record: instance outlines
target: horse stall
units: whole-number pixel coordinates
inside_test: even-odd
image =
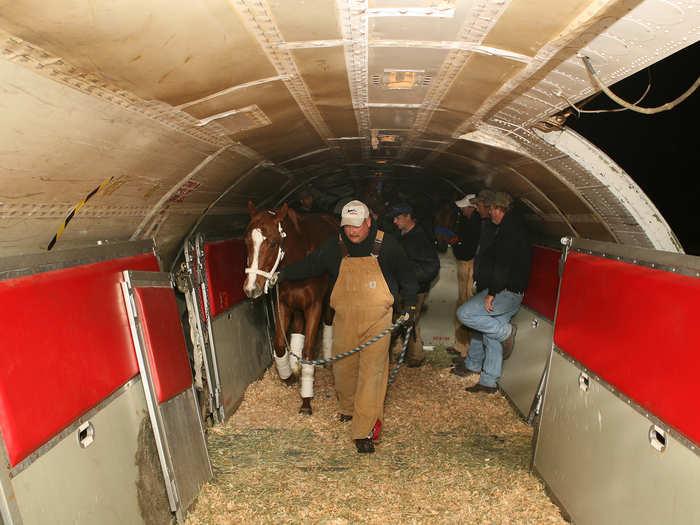
[[[271,362],[271,350],[269,332],[270,318],[266,299],[247,300],[243,292],[244,270],[246,266],[246,247],[243,240],[237,238],[207,241],[204,235],[199,234],[185,245],[185,260],[188,273],[186,294],[190,323],[190,335],[195,353],[195,374],[206,379],[206,388],[197,380],[198,386],[208,397],[209,413],[221,423],[232,415],[241,400],[247,386],[262,375]]]
[[[537,433],[533,465],[575,524],[664,523],[688,524],[700,522],[700,505],[696,494],[700,481],[700,462],[698,455],[700,424],[697,408],[697,377],[700,372],[700,336],[696,327],[700,293],[700,258],[594,241],[567,240],[554,329],[554,345],[549,360],[543,404]]]
[[[0,358],[0,426],[3,460],[0,470],[0,515],[4,524],[63,523],[170,523],[174,513],[179,522],[211,472],[199,417],[194,402],[191,374],[169,275],[159,273],[160,263],[151,241],[140,241],[0,260],[0,302],[4,305],[2,323],[4,343]]]

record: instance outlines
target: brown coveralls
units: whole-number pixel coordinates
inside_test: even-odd
[[[338,276],[330,298],[330,305],[335,310],[332,355],[337,355],[352,349],[372,338],[391,326],[393,297],[385,280],[377,259],[384,233],[378,230],[371,256],[361,257],[349,257],[341,237],[340,244],[343,255]],[[352,439],[362,439],[368,437],[377,420],[383,420],[384,401],[386,393],[388,376],[390,335],[387,335],[363,350],[334,362],[333,371],[341,414],[352,415]]]

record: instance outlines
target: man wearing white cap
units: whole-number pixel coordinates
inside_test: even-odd
[[[365,203],[355,200],[344,205],[341,214],[341,231],[337,238],[331,237],[305,258],[284,268],[279,275],[279,279],[302,279],[327,273],[331,276],[331,305],[335,311],[333,326],[334,338],[332,352],[334,356],[352,349],[377,335],[392,325],[392,305],[400,299],[413,321],[418,287],[412,266],[396,239],[376,228]],[[388,378],[390,337],[387,336],[351,356],[334,361],[333,370],[340,411],[340,422],[352,420],[351,433],[359,453],[374,453],[374,442],[379,438]]]
[[[453,253],[457,262],[458,293],[457,308],[465,303],[473,294],[474,270],[474,259],[479,241],[481,226],[481,217],[476,211],[477,206],[475,194],[469,194],[454,203],[460,209],[461,215],[458,219],[457,232],[458,241],[453,246]],[[455,346],[448,348],[448,352],[460,355],[462,359],[466,357],[470,339],[469,329],[462,325],[459,320],[455,319]]]

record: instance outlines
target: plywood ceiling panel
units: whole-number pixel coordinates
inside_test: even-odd
[[[498,91],[502,85],[524,67],[522,63],[495,56],[487,56],[474,54],[466,63],[439,106],[444,109],[466,113],[475,113],[490,96]]]
[[[376,39],[430,40],[435,41],[448,40],[457,40],[458,34],[470,9],[473,9],[475,2],[470,0],[452,1],[401,0],[401,2],[381,0],[370,0],[368,8],[416,8],[420,9],[445,7],[446,8],[457,6],[453,17],[442,18],[435,16],[405,16],[373,17],[369,18],[370,37]]]
[[[276,24],[286,42],[300,41],[331,40],[342,38],[337,20],[336,2],[327,0],[270,0],[268,4]]]
[[[205,0],[194,2],[178,2],[175,10],[170,0],[121,0],[117,2],[66,2],[55,0],[28,0],[24,1],[0,0],[0,28],[38,45],[80,67],[98,74],[145,99],[157,99],[175,105],[202,97],[232,86],[277,74],[258,44],[252,40],[239,18],[226,0]]]
[[[349,88],[344,49],[339,47],[331,48],[309,49],[294,50],[293,55],[298,69],[309,90],[314,103],[318,105],[346,107],[352,107],[352,99]]]
[[[390,108],[374,107],[370,109],[370,124],[372,129],[393,130],[411,129],[416,117],[417,109],[395,108]]]
[[[530,56],[534,56],[539,49],[565,29],[575,18],[580,13],[590,4],[590,0],[513,0],[484,40],[484,45]]]
[[[310,151],[326,147],[325,143],[321,141],[316,131],[306,120],[301,117],[294,120],[285,120],[278,123],[274,123],[269,126],[243,132],[240,137],[236,137],[240,142],[251,148],[266,158],[278,163]]]

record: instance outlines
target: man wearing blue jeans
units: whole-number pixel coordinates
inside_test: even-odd
[[[470,392],[483,392],[492,393],[497,391],[497,383],[501,373],[503,359],[507,359],[512,351],[517,328],[509,322],[519,309],[528,282],[530,269],[531,245],[522,219],[512,208],[512,198],[508,193],[500,192],[493,198],[489,212],[492,221],[497,227],[493,243],[483,252],[476,277],[477,293],[457,310],[457,317],[461,323],[474,331],[471,344],[465,361],[467,372],[471,374],[480,374],[479,383],[465,389]]]

